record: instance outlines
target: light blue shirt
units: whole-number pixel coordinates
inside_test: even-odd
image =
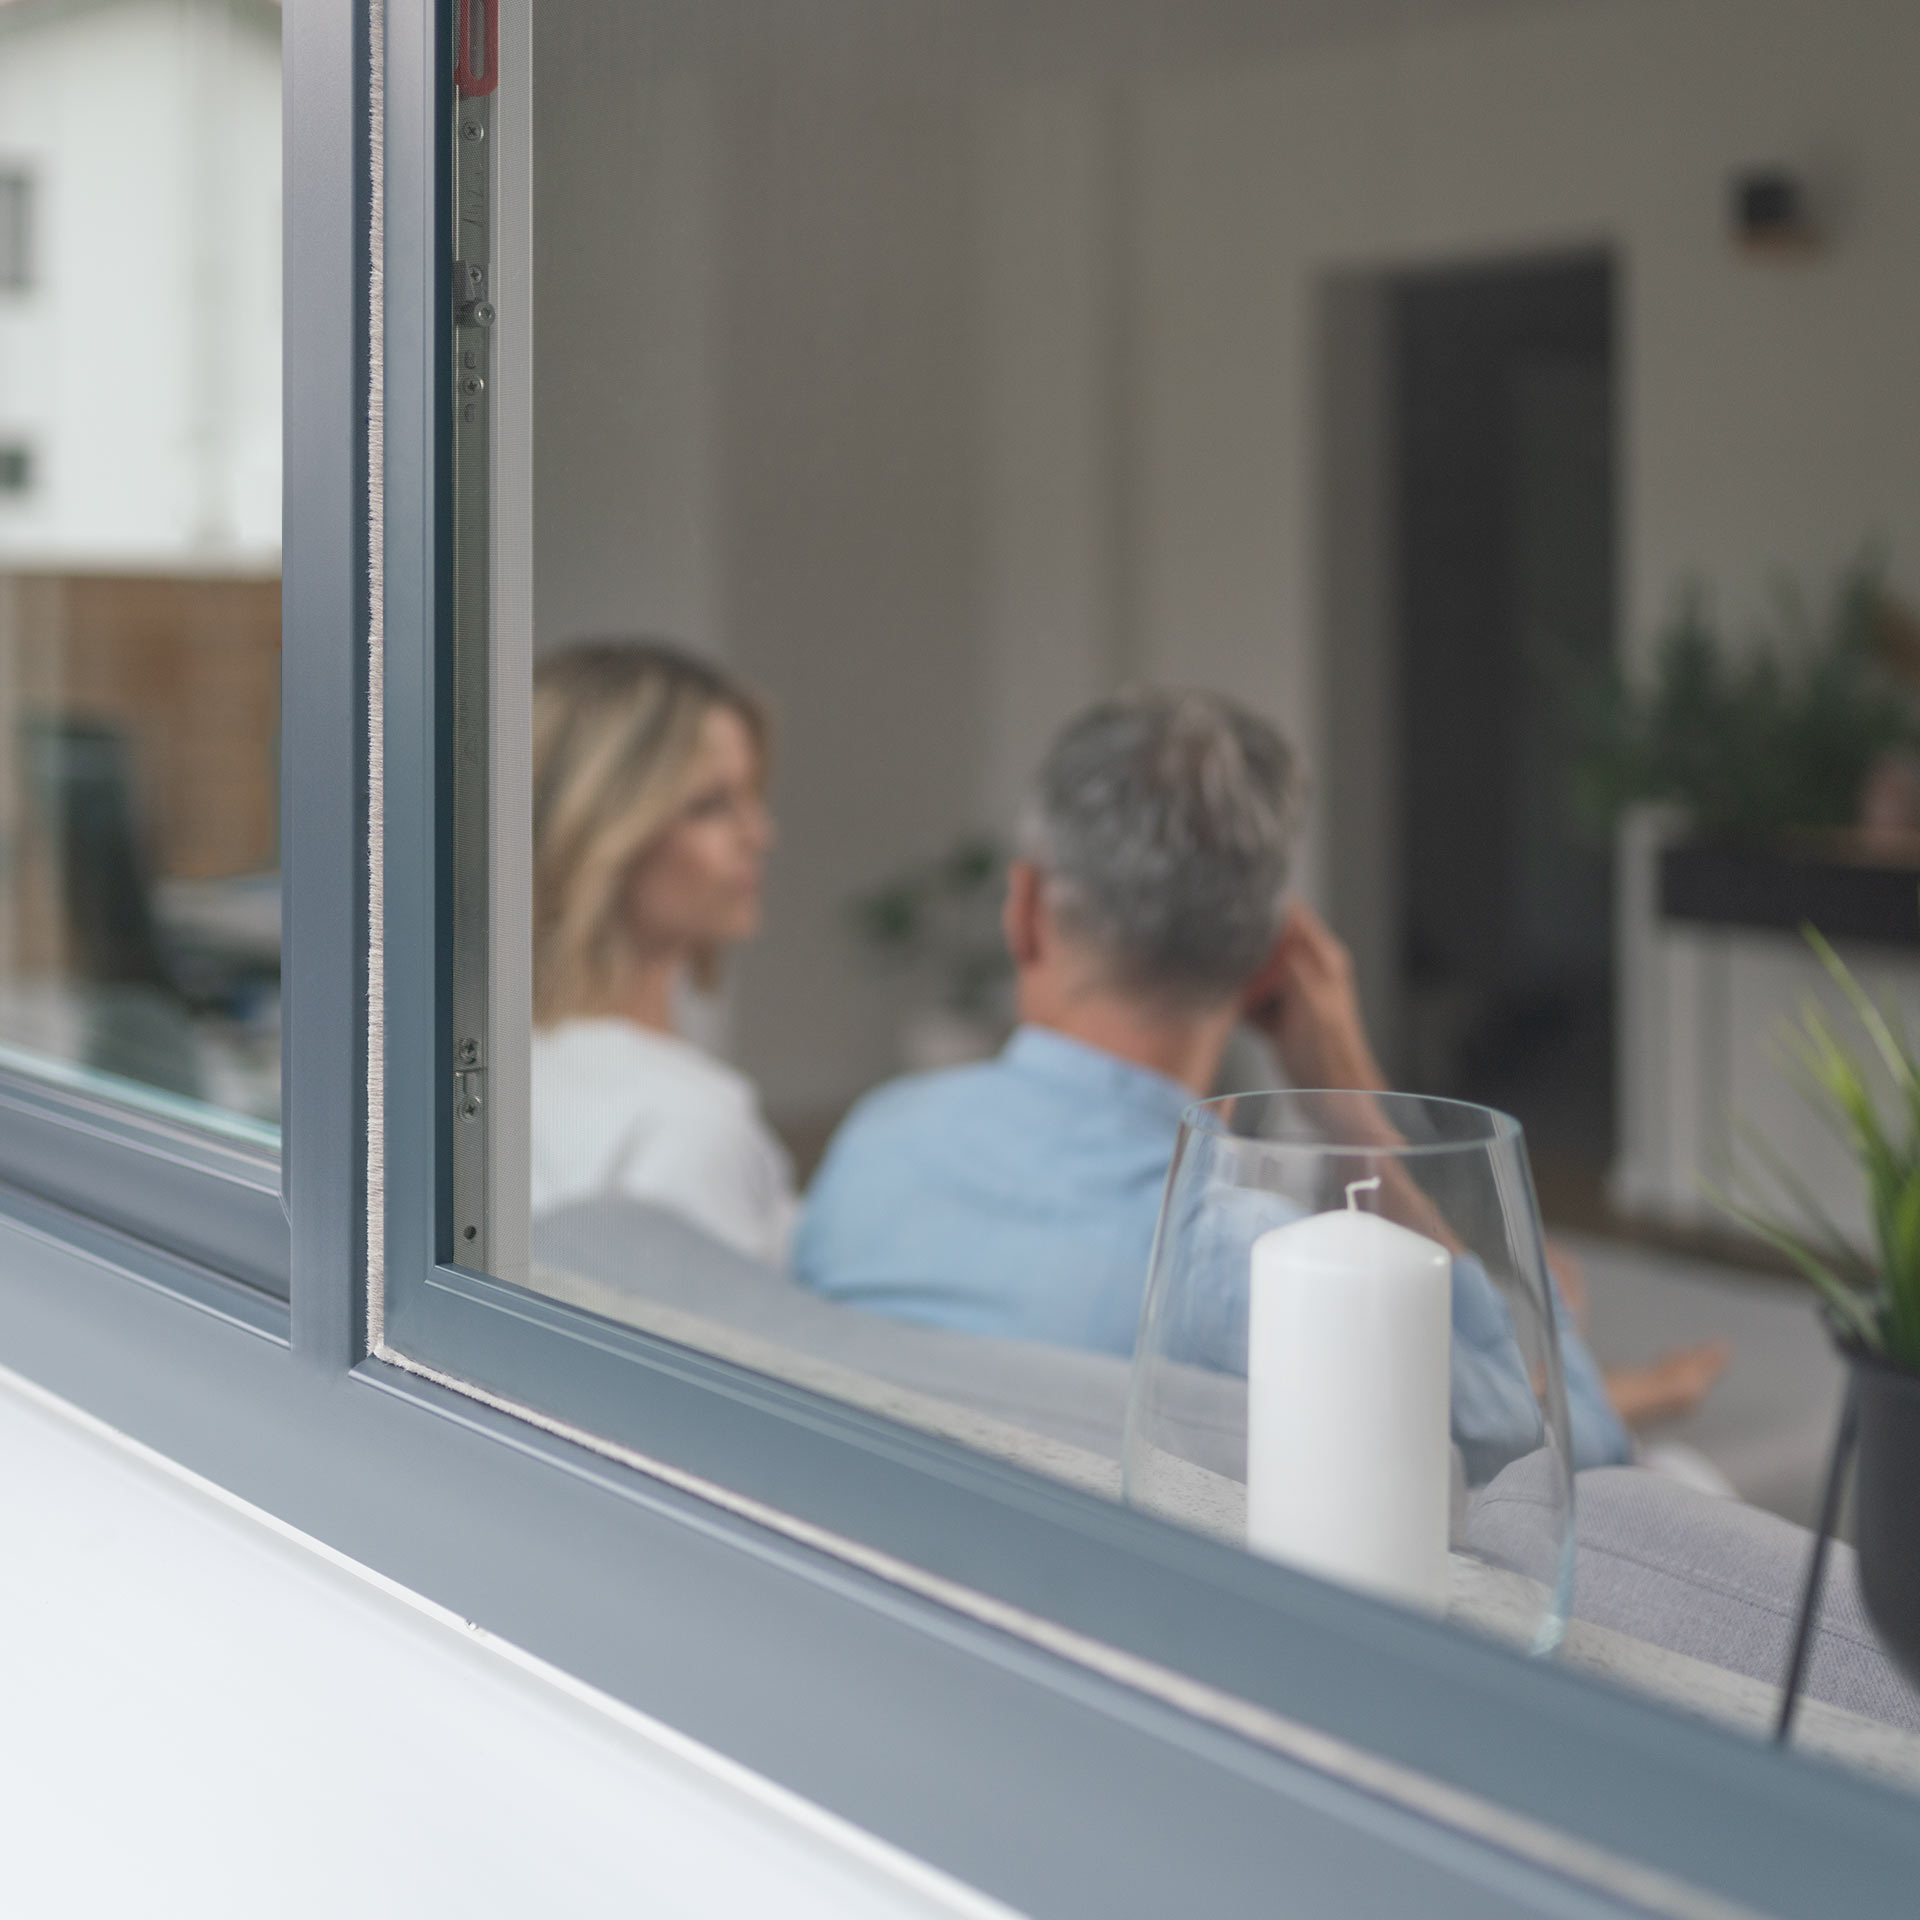
[[[994,1061],[890,1082],[859,1102],[837,1132],[808,1195],[793,1253],[797,1279],[820,1293],[866,1310],[963,1332],[1132,1355],[1153,1239],[1180,1117],[1193,1098],[1180,1083],[1044,1028],[1021,1027]],[[1473,1482],[1538,1442],[1538,1418],[1506,1305],[1476,1261],[1460,1258],[1454,1268],[1454,1423]],[[1252,1215],[1221,1219],[1218,1298],[1201,1304],[1177,1342],[1180,1357],[1228,1371],[1244,1371],[1246,1254],[1258,1232],[1277,1222]],[[1578,1467],[1626,1461],[1632,1450],[1583,1341],[1561,1313],[1560,1334]]]

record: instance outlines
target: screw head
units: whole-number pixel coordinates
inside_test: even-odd
[[[481,1102],[476,1098],[469,1096],[461,1102],[460,1113],[462,1118],[471,1121],[479,1116],[481,1109]]]
[[[460,1041],[458,1047],[458,1057],[461,1063],[470,1066],[477,1062],[479,1054],[478,1041],[472,1038],[465,1038]]]
[[[461,129],[461,138],[470,143],[477,143],[484,140],[486,130],[480,122],[473,120],[463,122]]]
[[[483,301],[475,304],[472,311],[472,317],[476,325],[487,327],[492,325],[496,316],[496,311],[492,303]]]
[[[464,376],[460,384],[463,392],[471,396],[479,395],[484,389],[485,383],[483,378],[476,373],[470,373]]]

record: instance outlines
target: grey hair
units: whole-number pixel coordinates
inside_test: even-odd
[[[1017,834],[1017,854],[1041,870],[1048,908],[1063,930],[1098,953],[1122,989],[1181,1005],[1211,1004],[1238,989],[1260,968],[1278,934],[1289,862],[1305,791],[1296,755],[1276,729],[1224,695],[1147,689],[1105,699],[1069,721],[1054,739],[1033,782]]]

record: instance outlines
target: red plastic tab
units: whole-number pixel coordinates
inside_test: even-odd
[[[460,0],[458,42],[455,77],[456,88],[463,97],[477,97],[492,94],[498,83],[498,0]]]

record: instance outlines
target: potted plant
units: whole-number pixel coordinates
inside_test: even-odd
[[[1822,1007],[1810,1002],[1790,1036],[1791,1052],[1807,1090],[1840,1131],[1862,1181],[1870,1226],[1870,1245],[1858,1248],[1840,1231],[1787,1162],[1750,1129],[1741,1136],[1793,1212],[1787,1220],[1721,1197],[1730,1212],[1792,1260],[1820,1292],[1828,1325],[1850,1369],[1857,1452],[1855,1487],[1856,1540],[1863,1596],[1879,1634],[1910,1677],[1920,1684],[1920,1063],[1907,1036],[1880,1010],[1822,934],[1807,927],[1806,936],[1844,996],[1871,1054],[1891,1081],[1890,1096],[1877,1092],[1860,1050],[1841,1036]]]
[[[1660,639],[1649,676],[1633,680],[1617,668],[1573,695],[1580,749],[1574,771],[1577,810],[1596,831],[1610,831],[1629,807],[1658,802],[1678,811],[1684,830],[1661,853],[1659,898],[1666,917],[1790,931],[1808,919],[1836,935],[1920,945],[1915,882],[1920,866],[1920,728],[1910,685],[1916,677],[1911,616],[1887,593],[1879,565],[1865,559],[1843,575],[1824,605],[1815,608],[1791,586],[1779,590],[1773,620],[1734,645],[1699,592],[1689,593]]]

